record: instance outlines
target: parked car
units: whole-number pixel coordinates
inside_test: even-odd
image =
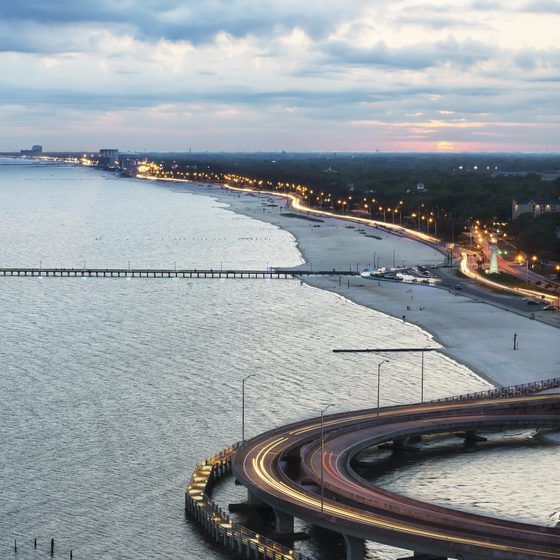
[[[544,311],[558,311],[559,308],[555,306],[551,305],[548,305],[543,308]]]

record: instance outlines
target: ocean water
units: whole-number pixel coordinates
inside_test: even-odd
[[[240,379],[251,372],[257,374],[247,384],[247,436],[293,420],[318,415],[321,405],[335,401],[337,411],[366,407],[376,403],[375,360],[368,356],[332,354],[333,347],[434,344],[427,332],[293,280],[221,280],[93,278],[7,278],[0,278],[0,354],[2,359],[0,418],[2,489],[0,496],[0,557],[12,557],[13,538],[19,541],[18,559],[45,557],[49,539],[54,537],[61,556],[72,550],[76,559],[224,558],[220,550],[211,545],[183,518],[183,491],[194,464],[240,438]],[[211,197],[174,191],[166,185],[125,179],[90,169],[0,162],[0,266],[121,266],[243,268],[296,265],[302,262],[292,235],[271,225],[235,214]],[[426,354],[426,399],[475,390],[488,386],[465,367],[439,353]],[[419,358],[405,354],[383,366],[382,404],[404,403],[419,400]],[[423,491],[437,495],[452,489],[453,483],[439,484],[448,467],[444,461]],[[424,480],[422,471],[409,467],[399,479],[386,482],[414,492],[415,480]],[[314,558],[326,559],[337,547],[325,547],[315,538],[301,546]],[[368,543],[370,559],[396,558],[396,551]],[[230,484],[217,492],[224,500],[237,499],[241,491]],[[477,486],[494,483],[493,475],[478,472]],[[544,495],[538,509],[551,506]],[[32,538],[38,538],[39,551],[32,550]]]
[[[435,441],[427,444],[425,452],[395,465],[386,473],[374,479],[375,483],[398,492],[444,506],[476,513],[551,527],[555,527],[560,521],[560,478],[557,467],[560,462],[560,445],[552,445],[533,437],[532,430],[488,435],[490,444],[486,446],[465,447],[456,441]]]

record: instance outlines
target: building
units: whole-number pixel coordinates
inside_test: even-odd
[[[537,217],[543,214],[552,213],[560,213],[560,199],[555,199],[551,200],[539,200],[519,201],[513,200],[512,205],[512,219],[515,219],[521,215],[529,213],[533,215],[533,217]]]
[[[37,157],[42,155],[43,149],[41,145],[33,145],[31,150],[20,150],[21,155]]]
[[[99,166],[104,168],[113,169],[119,166],[119,153],[118,149],[100,149],[99,156]]]
[[[132,174],[136,174],[138,171],[139,161],[139,157],[125,157],[121,162],[121,169],[126,172]]]

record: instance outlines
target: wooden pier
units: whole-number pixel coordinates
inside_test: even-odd
[[[8,268],[0,268],[0,276],[55,277],[127,277],[150,278],[197,278],[256,279],[291,279],[306,276],[356,276],[356,271],[324,271],[277,269],[262,270],[236,269],[177,269],[119,268],[52,268],[10,267]]]

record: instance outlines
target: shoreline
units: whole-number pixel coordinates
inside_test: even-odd
[[[555,377],[560,365],[560,349],[557,344],[558,332],[556,327],[530,320],[522,315],[470,297],[427,286],[373,281],[356,276],[342,281],[318,276],[306,278],[305,283],[313,287],[330,291],[350,301],[412,324],[427,332],[441,347],[440,352],[466,366],[483,379],[496,386],[507,386]],[[441,263],[443,255],[431,247],[406,237],[395,236],[379,228],[350,222],[340,218],[314,217],[312,221],[304,214],[286,206],[286,199],[271,193],[256,193],[229,189],[221,185],[176,181],[160,181],[159,185],[165,185],[177,191],[213,197],[233,212],[270,223],[291,233],[305,264],[293,268],[309,267],[318,269],[357,270],[370,266],[375,256],[382,264],[399,263],[430,265]],[[512,342],[514,333],[518,335],[519,349],[514,352]],[[504,296],[504,306],[509,296]]]

